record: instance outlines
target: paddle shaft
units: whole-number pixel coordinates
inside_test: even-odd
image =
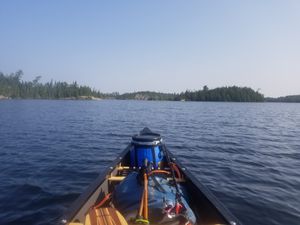
[[[144,173],[144,197],[143,195],[144,199],[144,215],[143,215],[145,220],[148,220],[148,178],[146,173]]]
[[[144,172],[144,187],[142,196],[140,206],[138,216],[139,214],[139,218],[143,217],[143,220],[148,220],[148,179],[147,175],[148,176],[146,172]]]

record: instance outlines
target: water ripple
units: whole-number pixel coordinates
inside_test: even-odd
[[[0,180],[0,224],[56,224],[61,216],[70,205],[122,150],[127,145],[131,136],[146,126],[162,134],[171,151],[180,158],[189,170],[203,183],[246,225],[277,225],[284,224],[295,225],[300,224],[300,113],[300,104],[238,103],[162,102],[124,101],[43,101],[18,100],[0,102]]]

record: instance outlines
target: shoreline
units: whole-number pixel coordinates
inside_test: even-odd
[[[0,100],[8,100],[12,98],[9,97],[5,97],[7,96],[0,95]]]
[[[0,95],[0,101],[15,100],[57,100],[64,101],[62,100],[71,101],[101,101],[110,100],[129,101],[149,102],[182,102],[183,104],[186,102],[198,102],[202,103],[206,102],[211,103],[300,103],[300,102],[279,101],[195,101],[187,100],[189,101],[175,100],[156,100],[128,99],[107,98],[99,98],[90,96],[90,97],[77,97],[57,98],[14,98],[3,96]]]
[[[75,97],[59,98],[14,98],[8,97],[1,95],[0,96],[0,100],[88,100],[97,101],[104,100],[104,99],[91,96],[81,96]]]

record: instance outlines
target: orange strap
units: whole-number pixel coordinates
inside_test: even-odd
[[[111,193],[108,193],[98,204],[94,206],[94,209],[101,207],[111,196]]]
[[[149,176],[155,173],[158,173],[170,175],[170,172],[169,171],[161,170],[154,170],[152,171],[148,174]]]
[[[170,163],[170,164],[175,171],[177,176],[177,178],[182,178],[182,176],[176,164],[174,163]]]

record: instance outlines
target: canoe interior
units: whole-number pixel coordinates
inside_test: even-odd
[[[130,151],[133,146],[130,144],[111,164],[104,173],[97,178],[79,198],[75,201],[62,221],[66,224],[73,222],[80,222],[84,224],[86,214],[91,207],[99,203],[108,193],[112,193],[117,185],[134,169],[130,167]],[[188,203],[195,214],[197,219],[197,224],[202,225],[215,225],[220,224],[225,225],[239,225],[241,224],[211,193],[208,189],[204,186],[172,155],[169,150],[167,150],[173,162],[179,167],[181,174],[183,174],[184,179],[178,180],[179,183],[185,187],[190,197]],[[168,170],[167,164],[165,163],[164,169]]]

